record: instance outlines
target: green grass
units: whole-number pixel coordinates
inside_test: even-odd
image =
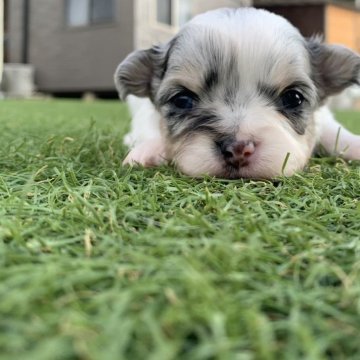
[[[121,160],[126,151],[120,139],[128,126],[128,114],[119,102],[80,103],[73,101],[25,102],[8,101],[0,104],[1,143],[0,178],[0,359],[40,360],[45,359],[222,359],[360,359],[360,164],[350,164],[334,159],[314,159],[304,173],[275,182],[223,181],[209,178],[198,180],[187,178],[168,167],[146,170],[121,168]],[[348,112],[339,114],[348,126],[360,133],[360,114]]]

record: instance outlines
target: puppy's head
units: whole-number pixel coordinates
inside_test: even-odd
[[[121,97],[125,98],[129,94],[150,98],[157,109],[162,114],[165,124],[168,155],[185,175],[198,176],[205,174],[228,178],[271,178],[282,174],[289,175],[303,168],[312,153],[316,140],[316,132],[313,114],[327,97],[341,91],[359,80],[360,58],[346,48],[322,44],[318,39],[305,40],[295,28],[283,18],[265,11],[247,8],[235,10],[217,10],[196,17],[187,25],[166,45],[132,53],[119,66],[114,77]]]

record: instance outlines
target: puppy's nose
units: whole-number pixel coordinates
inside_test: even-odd
[[[237,141],[221,148],[225,161],[227,164],[237,168],[248,165],[250,157],[254,154],[255,150],[255,145],[253,141]]]

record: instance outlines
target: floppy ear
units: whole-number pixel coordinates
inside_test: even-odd
[[[124,61],[119,64],[114,75],[115,84],[121,99],[124,100],[130,94],[140,97],[147,97],[151,98],[155,87],[159,85],[159,81],[164,77],[166,70],[169,55],[174,39],[164,46],[155,46],[149,49],[135,51],[126,57]]]
[[[310,55],[311,62],[313,70],[313,79],[318,89],[319,100],[323,101],[327,97],[339,93],[348,87],[355,84],[359,84],[360,78],[360,56],[349,49],[339,45],[332,45],[324,44],[319,37],[315,37],[308,40],[307,44]]]
[[[132,53],[126,57],[124,61],[119,64],[114,75],[114,81],[120,97],[123,101],[130,93],[139,97],[147,97],[150,95],[151,81],[153,74],[153,63],[151,53],[151,49],[146,50],[139,50]]]

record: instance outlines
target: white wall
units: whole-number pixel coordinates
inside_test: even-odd
[[[148,48],[155,44],[164,43],[176,34],[179,29],[175,27],[171,27],[159,24],[156,21],[156,8],[155,6],[156,0],[136,0],[135,9],[135,28],[134,47],[137,49],[144,48]],[[252,0],[193,0],[192,5],[192,14],[195,15],[210,10],[223,7],[230,7],[249,6],[252,4]]]
[[[0,81],[1,83],[3,68],[3,47],[4,41],[3,43],[4,29],[4,4],[3,0],[0,0]]]

